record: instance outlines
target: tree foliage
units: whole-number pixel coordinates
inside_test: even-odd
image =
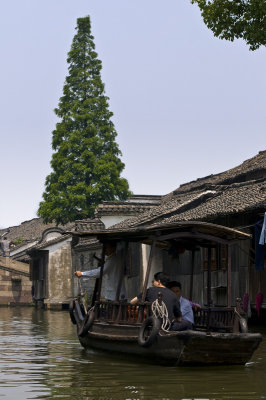
[[[197,3],[201,11],[204,22],[208,28],[212,30],[215,36],[224,39],[232,41],[238,38],[242,38],[247,44],[251,50],[256,50],[261,46],[266,44],[266,0],[190,0],[194,3]]]
[[[105,94],[104,87],[100,74],[102,67],[101,61],[97,59],[97,55],[95,51],[94,38],[91,34],[91,26],[89,17],[77,19],[76,34],[73,39],[72,45],[67,59],[68,65],[68,72],[63,89],[63,94],[55,111],[59,119],[52,136],[52,147],[54,151],[51,162],[52,171],[46,178],[43,199],[39,206],[38,215],[43,218],[45,222],[55,222],[64,224],[68,222],[92,216],[96,206],[104,200],[119,200],[126,199],[130,194],[127,180],[120,176],[124,166],[120,158],[121,153],[115,139],[117,135],[115,128],[111,120],[113,114],[109,111],[108,98]]]

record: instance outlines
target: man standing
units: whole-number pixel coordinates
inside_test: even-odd
[[[106,258],[103,269],[103,276],[101,296],[103,298],[106,300],[115,300],[116,293],[119,279],[123,268],[122,252],[117,251],[117,243],[110,241],[105,244],[105,248]],[[86,271],[76,271],[75,274],[78,278],[82,277],[91,278],[99,278],[100,274],[101,267]],[[124,280],[123,278],[121,288],[120,297],[126,297],[126,293]]]
[[[9,257],[10,253],[10,241],[6,238],[8,237],[4,237],[0,242],[1,246],[2,256],[5,257]]]
[[[189,301],[182,296],[182,287],[180,282],[174,281],[172,281],[167,284],[168,289],[169,288],[175,294],[179,301],[180,305],[180,309],[182,314],[182,318],[181,322],[177,322],[179,328],[178,330],[188,329],[192,329],[193,327],[194,321],[194,317],[192,307]]]

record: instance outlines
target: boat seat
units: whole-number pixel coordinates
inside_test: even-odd
[[[233,332],[234,323],[235,317],[235,311],[233,307],[227,308],[214,307],[210,308],[204,308],[194,311],[194,330],[205,330],[223,332]]]

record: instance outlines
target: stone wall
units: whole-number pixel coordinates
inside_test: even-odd
[[[32,291],[31,293],[32,284],[29,277],[29,265],[24,263],[18,262],[12,260],[8,257],[0,257],[0,305],[27,305],[31,303],[32,299]]]
[[[64,243],[61,242],[55,245],[49,247],[49,254],[48,275],[47,279],[48,283],[48,290],[47,297],[44,301],[46,308],[53,309],[61,309],[68,305],[69,301],[72,297],[72,270],[71,247],[71,239],[67,239]]]

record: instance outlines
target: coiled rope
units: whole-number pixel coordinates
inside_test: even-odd
[[[171,323],[168,317],[168,311],[166,306],[164,302],[162,300],[160,303],[158,299],[156,299],[152,304],[151,306],[154,317],[161,319],[162,321],[161,329],[166,332],[169,331],[171,324]]]

